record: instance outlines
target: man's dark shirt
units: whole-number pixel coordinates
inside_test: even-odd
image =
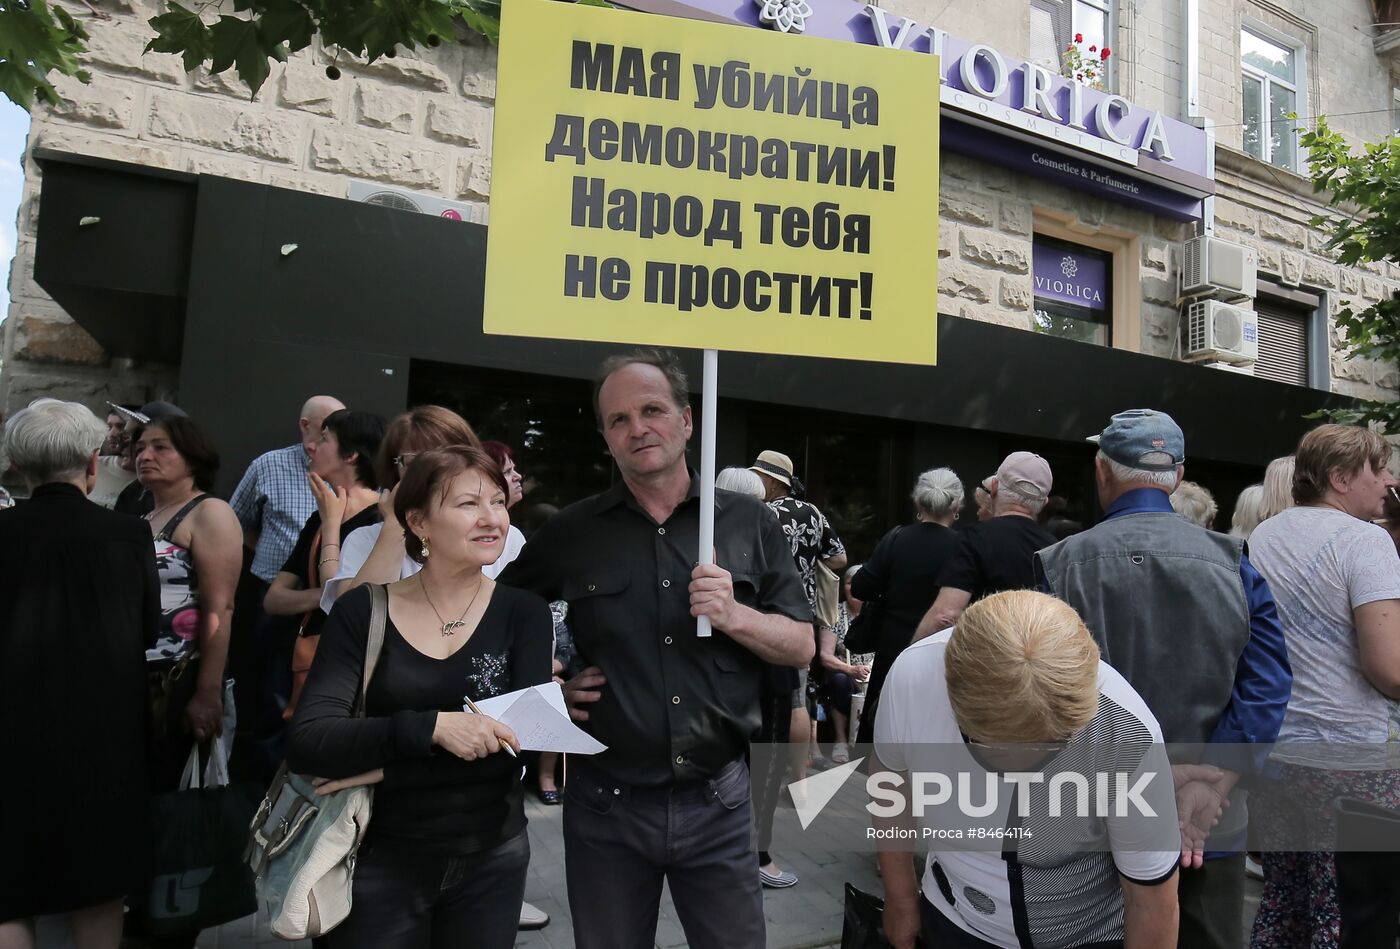
[[[622,482],[608,491],[565,508],[541,528],[498,580],[569,604],[568,622],[583,664],[599,666],[607,679],[598,701],[585,706],[590,720],[579,724],[609,748],[587,763],[622,784],[657,786],[706,778],[742,755],[760,723],[758,697],[761,660],[718,629],[707,639],[697,638],[688,589],[698,550],[699,481],[693,475],[688,496],[662,525],[653,521]],[[764,613],[777,613],[802,622],[811,622],[811,611],[786,540],[768,508],[756,499],[719,489],[715,506],[715,544],[718,564],[733,575],[735,601]]]
[[[971,593],[971,603],[994,593],[1010,590],[1038,588],[1034,570],[1034,553],[1056,543],[1056,538],[1030,517],[1007,515],[993,518],[963,530],[961,543],[941,573],[939,587],[950,587]]]

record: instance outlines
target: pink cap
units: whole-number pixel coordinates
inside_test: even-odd
[[[1002,485],[1032,499],[1041,500],[1047,498],[1051,489],[1053,482],[1050,466],[1042,456],[1028,451],[1017,451],[1007,456],[998,469],[996,477]]]

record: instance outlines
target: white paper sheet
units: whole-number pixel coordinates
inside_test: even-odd
[[[560,752],[589,755],[606,750],[605,746],[572,723],[559,683],[551,682],[484,700],[476,704],[481,712],[500,721],[512,729],[524,750]]]

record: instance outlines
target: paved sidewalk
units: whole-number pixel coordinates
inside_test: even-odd
[[[783,867],[799,874],[800,882],[790,889],[765,891],[765,912],[768,923],[768,946],[774,949],[804,949],[839,945],[842,921],[843,888],[847,879],[864,889],[878,891],[879,882],[871,854],[775,853]],[[568,908],[563,859],[562,807],[545,807],[529,795],[526,804],[532,853],[525,898],[551,915],[551,923],[543,930],[519,934],[518,949],[572,949],[574,943]],[[243,919],[203,934],[197,944],[200,949],[269,949],[294,945],[299,949],[309,949],[309,943],[289,944],[271,936],[262,917]],[[658,949],[686,946],[686,942],[668,893],[663,895],[656,941]],[[797,822],[793,810],[780,807],[776,818],[780,822]]]
[[[840,946],[844,885],[848,881],[867,891],[881,892],[873,855],[852,853],[774,852],[782,867],[798,873],[801,882],[789,889],[764,891],[769,949],[811,949]],[[551,915],[551,924],[541,931],[519,934],[518,949],[572,949],[574,943],[568,910],[563,861],[562,808],[542,806],[533,796],[526,796],[532,852],[525,898]],[[287,943],[272,936],[261,913],[203,933],[197,943],[198,949],[268,949],[284,947],[310,949],[309,942]],[[655,947],[668,949],[687,945],[668,893],[663,895]],[[47,921],[41,925],[39,949],[67,949],[69,944],[60,928]],[[1258,901],[1259,883],[1249,879],[1246,890],[1245,943]],[[793,810],[779,807],[777,817],[780,841],[783,824],[797,824]]]

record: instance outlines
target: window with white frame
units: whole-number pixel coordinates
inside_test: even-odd
[[[1243,146],[1248,154],[1281,168],[1297,171],[1299,164],[1299,148],[1295,121],[1288,117],[1299,112],[1300,91],[1303,87],[1303,54],[1301,49],[1255,28],[1247,26],[1241,29],[1241,63],[1243,87]]]
[[[1061,67],[1061,54],[1077,35],[1082,37],[1081,47],[1087,55],[1098,55],[1107,46],[1112,47],[1113,0],[1030,0],[1030,61],[1046,65],[1058,73]],[[1114,59],[1110,57],[1106,63],[1103,86],[1107,89],[1113,89]]]

